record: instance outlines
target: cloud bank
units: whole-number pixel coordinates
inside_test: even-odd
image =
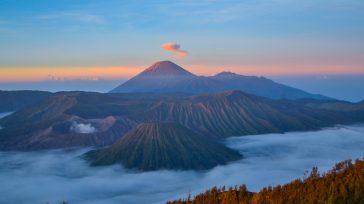
[[[344,126],[313,132],[295,132],[283,134],[271,134],[256,136],[237,137],[228,139],[225,144],[243,153],[246,158],[225,166],[219,166],[211,170],[202,172],[186,171],[157,171],[140,173],[124,169],[118,165],[106,167],[89,167],[85,161],[80,157],[87,149],[71,151],[58,151],[17,153],[13,152],[0,152],[0,203],[58,203],[64,200],[70,203],[85,204],[118,204],[122,203],[135,204],[143,203],[154,204],[164,203],[168,200],[184,197],[190,192],[194,195],[214,186],[226,185],[230,186],[246,184],[250,190],[256,191],[265,186],[285,183],[303,176],[305,171],[309,170],[315,165],[321,171],[330,169],[337,162],[351,158],[360,158],[364,156],[364,126]]]
[[[182,47],[178,44],[174,43],[165,43],[161,45],[161,48],[167,51],[172,52],[176,54],[175,57],[175,58],[180,59],[182,59],[188,56],[188,52],[180,49]]]

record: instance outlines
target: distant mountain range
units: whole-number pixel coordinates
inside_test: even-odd
[[[150,122],[148,123],[141,123],[127,133],[114,144],[107,148],[99,150],[92,151],[86,154],[87,159],[94,165],[107,165],[120,163],[127,168],[135,168],[141,170],[172,169],[194,169],[201,170],[208,169],[220,164],[225,164],[228,162],[241,159],[241,155],[237,152],[228,148],[221,144],[212,141],[208,138],[198,134],[187,128],[177,123],[169,122]]]
[[[22,108],[36,103],[43,99],[48,97],[52,95],[52,93],[43,91],[1,91],[0,89],[0,113],[3,112],[12,112],[18,110]]]
[[[132,93],[139,92],[170,93],[206,93],[219,92],[229,90],[240,90],[247,93],[276,99],[300,99],[304,98],[319,99],[329,99],[329,98],[321,95],[313,94],[275,82],[263,77],[249,76],[245,76],[229,72],[222,72],[213,76],[208,77],[202,76],[197,76],[191,73],[172,62],[168,61],[161,61],[154,64],[142,72],[111,91],[111,93]]]
[[[0,125],[5,128],[0,130],[0,150],[29,150],[86,146],[106,146],[112,144],[137,125],[144,122],[158,122],[165,121],[178,123],[192,130],[198,134],[206,136],[215,141],[231,136],[270,133],[277,132],[313,130],[336,124],[345,124],[364,121],[364,104],[327,100],[276,100],[247,94],[240,91],[227,91],[217,93],[192,95],[154,94],[106,94],[87,92],[63,92],[54,94],[34,104],[21,109],[11,115],[0,120]]]

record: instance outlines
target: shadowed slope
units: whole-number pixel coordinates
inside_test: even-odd
[[[211,78],[225,85],[225,90],[240,90],[247,93],[256,95],[258,96],[262,96],[275,99],[299,99],[303,98],[320,99],[329,99],[329,98],[321,95],[315,94],[311,94],[302,90],[284,85],[273,81],[264,77],[248,76],[241,75],[230,72],[222,72],[211,77]]]
[[[95,93],[73,92],[58,93],[36,104],[30,106],[0,120],[1,125],[5,128],[0,130],[0,150],[30,150],[60,148],[66,148],[80,146],[103,146],[111,144],[136,124],[124,117],[114,117],[109,113],[110,109],[115,108],[114,103],[119,100],[103,94]],[[73,114],[68,114],[67,111],[74,108],[85,115],[84,111],[92,110],[92,116],[98,116],[91,119],[86,119]],[[78,126],[86,126],[95,130],[88,132],[76,131]]]
[[[198,169],[196,170],[208,169],[220,164],[225,164],[230,161],[236,160],[242,157],[236,152],[227,148],[221,144],[213,142],[208,138],[197,134],[183,126],[176,123],[154,122],[152,123],[144,123],[140,124],[135,128],[129,132],[117,142],[108,148],[100,150],[92,151],[85,155],[90,160],[92,165],[108,165],[117,163],[121,163],[127,168],[136,168],[142,170],[171,169]]]
[[[3,112],[10,112],[18,110],[25,107],[36,103],[52,95],[53,94],[49,92],[39,91],[1,91],[0,89],[0,113]]]
[[[226,91],[222,93],[198,95],[176,101],[160,101],[142,115],[138,115],[134,120],[139,121],[174,121],[179,123],[202,134],[212,136],[216,138],[222,138],[231,136],[291,131],[303,130],[312,130],[339,123],[343,123],[351,121],[360,121],[364,120],[364,116],[357,119],[348,115],[329,110],[320,110],[310,107],[301,106],[291,101],[277,101],[244,93],[239,91]]]

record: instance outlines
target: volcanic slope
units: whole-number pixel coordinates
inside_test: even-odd
[[[242,158],[239,153],[226,147],[210,138],[197,134],[191,130],[177,123],[165,122],[151,122],[149,123],[142,123],[130,131],[118,141],[109,147],[104,149],[92,151],[86,154],[86,158],[95,166],[104,165],[109,165],[117,163],[121,163],[127,168],[134,168],[145,171],[161,169],[190,169],[199,170],[208,169],[221,164],[221,165]]]

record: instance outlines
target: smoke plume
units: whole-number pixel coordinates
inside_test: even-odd
[[[188,56],[188,52],[180,49],[182,47],[178,44],[174,43],[165,43],[161,45],[161,48],[167,51],[172,52],[176,54],[175,57],[175,58],[180,59],[184,58]]]
[[[70,130],[76,133],[87,134],[96,132],[96,128],[94,127],[90,124],[86,124],[73,122],[72,127],[71,125]]]

